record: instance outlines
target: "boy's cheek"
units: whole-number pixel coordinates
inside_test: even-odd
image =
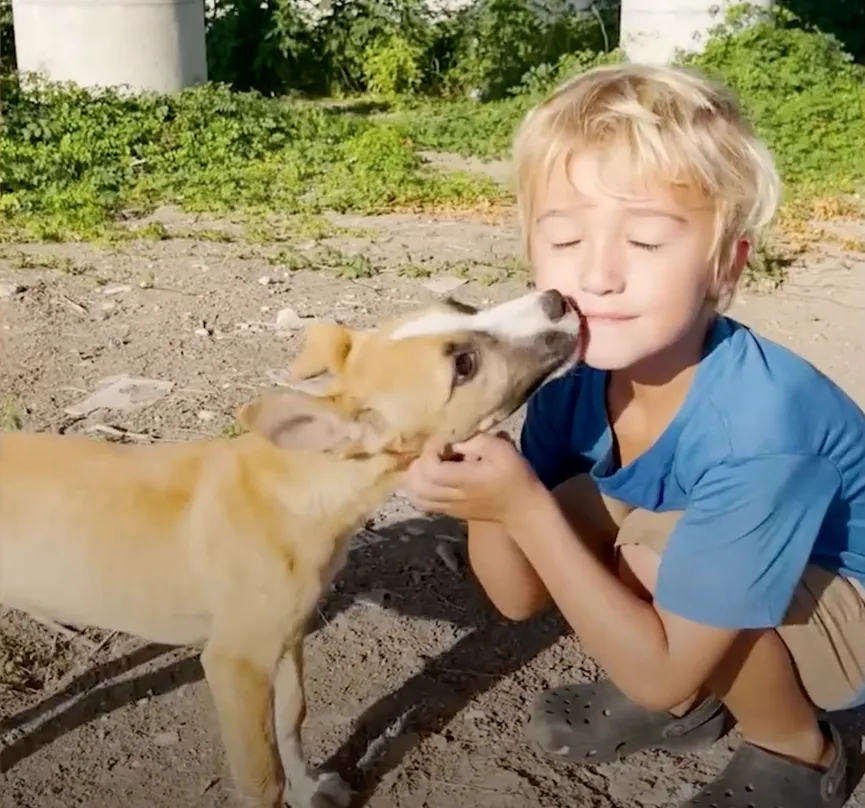
[[[537,249],[531,262],[532,278],[537,289],[543,291],[555,289],[565,295],[576,299],[581,292],[574,269],[573,261],[564,261],[560,258],[556,258],[545,254],[544,250]]]

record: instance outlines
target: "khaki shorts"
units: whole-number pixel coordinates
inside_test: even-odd
[[[806,693],[816,706],[825,710],[844,709],[859,700],[865,690],[865,586],[816,566],[808,566],[786,614],[783,624],[776,629],[791,655]],[[634,508],[602,495],[588,475],[581,475],[567,481],[557,488],[556,497],[569,518],[599,541],[612,542],[616,548],[629,544],[640,544],[661,554],[682,511],[656,513]]]

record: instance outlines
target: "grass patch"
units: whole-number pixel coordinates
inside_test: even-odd
[[[24,424],[24,410],[12,397],[6,397],[0,404],[0,432],[7,432],[22,431]]]
[[[288,272],[325,269],[332,271],[337,277],[355,280],[374,277],[380,270],[369,257],[361,253],[350,254],[327,245],[320,245],[314,248],[301,250],[291,246],[280,249],[277,253],[268,257],[268,262],[273,266]]]
[[[91,265],[82,263],[70,257],[53,255],[49,253],[36,254],[19,251],[0,253],[0,258],[9,262],[14,268],[23,270],[44,269],[56,271],[65,275],[76,276],[84,275],[93,270]]]
[[[465,81],[485,84],[484,100],[441,100],[419,94],[426,84],[407,81],[409,96],[399,96],[393,86],[382,110],[369,115],[352,107],[267,97],[255,91],[237,92],[217,83],[172,95],[131,97],[47,84],[22,85],[8,78],[0,89],[3,111],[0,135],[0,240],[56,242],[128,238],[160,240],[181,236],[206,240],[296,244],[304,238],[317,242],[336,233],[325,212],[381,213],[390,211],[499,212],[512,203],[509,191],[483,175],[434,169],[419,156],[425,150],[445,151],[483,159],[507,157],[514,130],[525,113],[558,82],[593,65],[621,60],[619,51],[578,50],[560,55],[553,49],[547,62],[526,52],[507,80],[490,78],[495,54],[485,51],[466,58],[478,69]],[[735,87],[753,121],[774,152],[787,190],[780,226],[804,233],[820,207],[862,191],[865,179],[865,67],[855,64],[834,37],[805,27],[786,12],[761,13],[735,8],[699,56],[683,54],[679,61],[697,65]],[[136,228],[142,217],[167,204],[192,214],[208,214],[238,223],[238,236],[215,229],[179,231],[156,221]],[[500,0],[494,38],[503,52],[519,45],[517,32],[509,22],[513,0]],[[362,259],[341,262],[324,258],[324,263],[347,277],[368,278],[376,269]],[[386,53],[378,41],[377,65],[404,64],[404,54]],[[537,42],[553,42],[554,29],[539,31]],[[295,249],[288,268],[309,260]],[[578,42],[576,28],[562,42]],[[423,267],[404,271],[423,276]]]
[[[717,26],[703,54],[680,54],[677,62],[697,66],[735,89],[758,132],[772,148],[785,186],[787,203],[800,206],[811,201],[859,193],[865,188],[865,67],[855,63],[833,36],[801,27],[795,17],[781,9],[762,14],[744,6],[733,8],[724,23]],[[424,149],[446,151],[472,157],[506,159],[514,130],[527,111],[552,87],[568,77],[597,64],[614,63],[623,59],[619,52],[570,54],[554,65],[531,71],[509,99],[482,104],[467,101],[421,104],[399,115],[407,136]]]
[[[8,83],[3,89],[4,111],[0,144],[0,239],[57,242],[131,236],[127,223],[161,205],[174,205],[190,213],[239,214],[265,222],[270,213],[313,215],[327,211],[373,213],[394,210],[425,210],[444,204],[472,206],[500,198],[504,192],[489,179],[465,173],[443,173],[427,166],[397,126],[317,105],[267,99],[255,93],[236,93],[223,86],[196,87],[172,96],[123,97],[112,91],[86,92],[80,89],[43,83],[25,93],[18,84]],[[135,237],[168,238],[165,225],[151,224],[134,232]]]

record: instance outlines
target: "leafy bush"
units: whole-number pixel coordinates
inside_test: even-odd
[[[316,95],[348,95],[365,92],[462,94],[471,91],[485,98],[502,97],[529,70],[577,50],[600,50],[618,38],[618,14],[610,0],[600,0],[594,13],[569,13],[566,0],[477,0],[458,12],[433,15],[424,0],[332,0],[328,5],[290,0],[217,0],[208,19],[208,56],[212,79],[242,90],[255,89],[265,93],[301,92]]]
[[[767,13],[743,5],[731,9],[724,24],[717,28],[702,54],[681,57],[682,62],[697,65],[734,88],[761,133],[773,149],[787,185],[830,190],[851,190],[865,175],[865,67],[856,64],[833,35],[802,27],[801,22],[793,13],[780,7]]]
[[[518,86],[527,72],[556,63],[562,58],[579,51],[602,52],[618,41],[618,13],[611,3],[602,3],[596,6],[595,13],[571,11],[568,0],[483,0],[467,7],[458,18],[461,34],[455,45],[456,52],[449,80],[452,85],[471,92],[484,101],[506,97],[514,87]]]
[[[397,33],[374,41],[366,50],[362,69],[367,89],[373,94],[389,97],[396,97],[417,92],[423,78],[420,62],[423,51],[419,46],[408,41]]]
[[[836,36],[842,44],[844,50],[852,55],[856,61],[862,63],[865,59],[865,4],[860,0],[780,0],[778,6],[793,13],[806,25]]]
[[[597,65],[620,62],[623,57],[619,51],[600,53],[582,51],[563,56],[554,63],[541,65],[527,72],[517,86],[511,88],[507,99],[485,103],[468,100],[428,102],[402,114],[399,119],[410,137],[422,148],[456,153],[464,156],[505,159],[509,153],[515,129],[520,120],[543,95],[568,77]]]
[[[0,74],[13,71],[16,66],[12,6],[11,0],[0,0]]]
[[[417,157],[410,142],[392,126],[309,103],[269,100],[256,93],[236,93],[221,85],[192,88],[172,96],[124,97],[112,91],[91,92],[58,85],[42,85],[25,93],[12,81],[3,86],[4,110],[0,148],[0,225],[5,225],[5,237],[59,240],[90,238],[109,233],[113,221],[164,203],[198,211],[290,214],[335,209],[375,212],[396,207],[434,206],[442,203],[477,204],[502,193],[490,182],[432,171]]]
[[[161,204],[176,204],[190,210],[255,214],[318,212],[327,209],[367,211],[478,204],[505,197],[507,192],[482,177],[435,172],[417,154],[424,148],[486,158],[507,156],[518,121],[541,96],[570,75],[623,58],[606,44],[617,41],[601,15],[527,18],[519,10],[535,0],[482,0],[457,14],[434,21],[419,0],[332,0],[330,11],[317,17],[293,0],[236,0],[218,7],[209,22],[211,54],[235,88],[217,82],[170,96],[130,96],[43,84],[25,93],[15,79],[6,78],[0,90],[3,106],[0,133],[0,238],[79,239],[115,233],[126,217]],[[774,148],[790,197],[850,191],[865,178],[865,68],[855,63],[833,36],[810,28],[785,11],[759,15],[740,7],[716,31],[701,55],[680,55],[680,61],[698,65],[736,88],[758,129]],[[362,115],[351,107],[266,97],[288,87],[307,93],[370,91],[392,98],[414,94],[382,115]]]
[[[680,54],[679,62],[696,65],[734,87],[758,130],[774,150],[789,196],[843,192],[853,190],[865,180],[865,67],[855,63],[833,35],[803,27],[800,20],[783,8],[763,15],[744,5],[731,8],[727,19],[715,29],[702,54]],[[576,53],[528,72],[509,99],[487,104],[460,103],[425,105],[402,116],[406,131],[424,148],[445,150],[478,157],[506,157],[516,125],[536,100],[569,76],[598,64],[623,58],[615,50],[607,53]]]

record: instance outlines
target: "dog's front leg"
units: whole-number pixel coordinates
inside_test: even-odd
[[[306,712],[305,694],[303,679],[303,648],[301,635],[287,649],[279,665],[274,685],[275,693],[275,719],[278,745],[286,780],[285,800],[291,808],[347,808],[353,795],[350,788],[337,773],[317,772],[308,765],[302,746],[301,731]]]
[[[243,804],[252,808],[282,808],[285,781],[274,732],[272,681],[284,648],[281,640],[253,645],[248,642],[222,637],[211,640],[202,651],[201,661],[215,706],[231,774]]]

